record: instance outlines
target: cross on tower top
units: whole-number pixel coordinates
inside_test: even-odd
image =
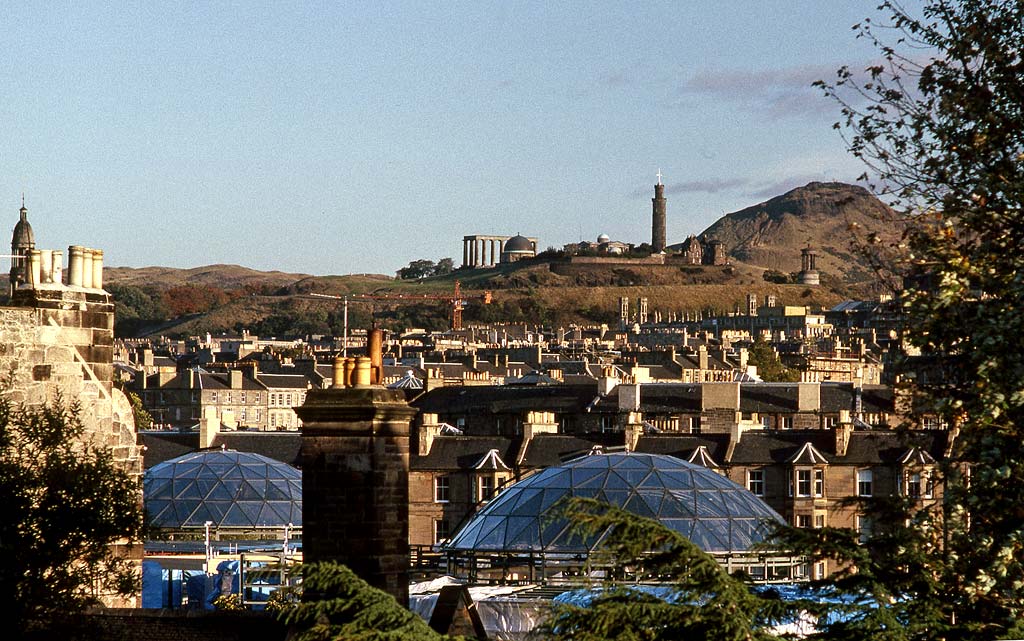
[[[656,184],[660,185],[662,184],[661,180],[662,178],[662,174],[660,168],[659,168],[658,172],[656,175],[658,179],[658,183]]]

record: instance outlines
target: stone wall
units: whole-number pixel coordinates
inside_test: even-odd
[[[287,628],[273,617],[261,612],[212,612],[187,610],[113,609],[94,611],[78,615],[70,615],[61,620],[53,622],[51,629],[34,633],[27,638],[37,641],[203,641],[282,641],[288,637]]]
[[[136,442],[134,419],[130,404],[124,394],[113,387],[113,305],[108,295],[65,291],[32,290],[19,293],[14,302],[22,306],[0,308],[0,374],[3,394],[13,403],[32,406],[52,403],[59,398],[68,403],[77,401],[86,435],[92,442],[110,447],[116,460],[132,473],[142,474],[142,453]]]

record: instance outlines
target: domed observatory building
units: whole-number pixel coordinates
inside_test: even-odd
[[[500,263],[504,264],[518,261],[527,258],[532,258],[536,256],[536,243],[528,238],[521,235],[517,235],[508,239],[502,248],[500,256]]]
[[[763,541],[782,517],[749,491],[708,468],[670,456],[621,452],[604,454],[593,453],[544,470],[509,487],[476,513],[446,546],[450,573],[466,576],[471,583],[494,581],[556,582],[576,576],[607,533],[585,540],[574,534],[568,520],[558,515],[558,502],[567,497],[583,497],[601,500],[647,518],[655,519],[684,536],[717,559],[728,571],[744,570],[756,580],[780,580],[792,578],[799,560],[751,549]]]

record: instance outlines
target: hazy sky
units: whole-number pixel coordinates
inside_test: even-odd
[[[853,180],[862,171],[831,127],[838,109],[808,85],[844,64],[862,68],[875,54],[849,27],[872,13],[877,0],[729,0],[645,2],[419,2],[143,3],[117,8],[90,2],[7,2],[0,7],[0,217],[13,229],[23,190],[39,248],[64,248],[71,243],[103,248],[108,265],[189,267],[218,263],[317,274],[393,272],[413,259],[451,256],[461,264],[463,234],[521,234],[539,237],[541,248],[606,234],[624,242],[649,242],[652,187],[659,167],[667,186],[669,243],[701,231],[718,217],[812,180]]]

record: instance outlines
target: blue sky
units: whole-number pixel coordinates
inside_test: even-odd
[[[659,167],[667,184],[669,242],[700,232],[720,216],[813,180],[852,180],[863,171],[831,128],[839,110],[808,85],[844,64],[863,68],[875,55],[865,41],[855,39],[850,26],[874,13],[875,0],[698,1],[674,2],[140,3],[117,8],[90,2],[5,3],[0,10],[0,209],[13,229],[23,190],[40,248],[81,244],[104,249],[107,265],[190,267],[218,263],[313,274],[390,273],[416,258],[462,257],[463,234],[537,235],[543,248],[604,234],[627,242],[649,241],[652,187]]]

